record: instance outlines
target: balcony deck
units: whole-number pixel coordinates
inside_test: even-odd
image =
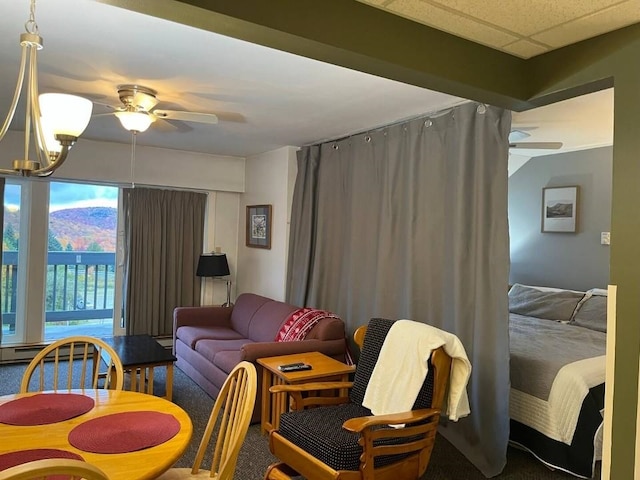
[[[48,257],[45,305],[45,341],[53,340],[67,336],[80,334],[96,336],[104,336],[113,334],[113,310],[115,275],[115,252],[53,252],[49,251]],[[2,328],[3,336],[12,334],[16,327],[16,317],[18,274],[18,252],[14,251],[3,251],[1,276],[2,286]]]

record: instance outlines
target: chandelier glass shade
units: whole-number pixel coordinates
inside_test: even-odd
[[[38,84],[37,52],[43,48],[43,41],[39,34],[35,18],[35,0],[31,0],[30,16],[25,25],[26,33],[20,34],[21,58],[16,87],[9,111],[0,131],[1,142],[13,120],[24,85],[25,91],[24,158],[13,161],[12,169],[0,169],[0,174],[31,176],[48,176],[61,166],[67,157],[69,149],[73,146],[88,124],[93,106],[92,102],[84,98],[72,95],[53,93],[39,95]],[[35,160],[29,160],[32,132],[34,139]]]

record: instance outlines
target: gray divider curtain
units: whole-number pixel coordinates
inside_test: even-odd
[[[136,187],[123,190],[123,204],[125,223],[124,308],[126,334],[172,335],[173,311],[176,306],[194,306],[200,304],[200,278],[196,276],[197,262],[202,251],[206,200],[206,194],[193,192],[143,188]]]
[[[440,430],[487,478],[499,474],[505,466],[509,428],[508,407],[509,390],[508,289],[509,251],[507,208],[509,111],[468,102],[447,111],[340,140],[304,148],[298,152],[298,171],[293,200],[286,300],[294,304],[329,309],[343,316],[350,333],[373,317],[417,320],[456,334],[463,343],[474,369],[468,388],[472,414],[458,422],[445,423]]]

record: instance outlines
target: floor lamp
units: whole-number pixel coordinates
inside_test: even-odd
[[[199,258],[196,275],[200,277],[222,277],[230,275],[230,272],[226,256],[226,254],[219,254],[214,253],[201,255]],[[227,301],[221,306],[226,307],[231,307],[234,305],[231,301],[231,280],[227,278],[226,280],[227,290]]]

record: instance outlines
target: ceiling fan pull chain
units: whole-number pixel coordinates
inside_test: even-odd
[[[131,188],[135,188],[135,156],[136,142],[137,136],[135,131],[132,131],[132,140],[131,161]]]

